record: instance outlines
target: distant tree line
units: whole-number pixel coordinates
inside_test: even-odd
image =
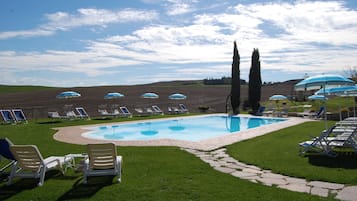
[[[231,84],[232,79],[230,78],[232,77],[223,77],[219,79],[211,78],[204,79],[203,82],[206,85],[226,85]],[[244,79],[240,79],[240,84],[243,85],[247,84],[245,80]]]

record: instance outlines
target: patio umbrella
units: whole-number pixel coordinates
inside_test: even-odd
[[[321,94],[326,93],[324,94],[329,95],[346,96],[354,96],[353,94],[357,93],[357,86],[355,85],[351,86],[344,86],[336,87],[326,88],[325,91],[322,89],[321,89],[314,93],[317,94]],[[341,107],[341,105],[339,105],[340,109],[340,120],[342,120]],[[351,95],[348,95],[349,94]],[[355,114],[355,111],[354,112]]]
[[[357,92],[357,86],[355,85],[351,86],[347,86],[335,87],[330,87],[325,89],[321,89],[315,92],[316,95],[323,95],[325,93],[327,95],[337,95],[350,93]]]
[[[58,99],[69,99],[74,98],[81,97],[81,94],[77,92],[73,91],[66,91],[62,92],[55,97]],[[68,105],[64,105],[63,110],[69,112],[67,111],[72,111],[72,106],[74,105],[70,104],[66,104]]]
[[[56,96],[56,98],[61,99],[66,99],[80,97],[81,95],[80,93],[73,91],[66,91],[62,92]]]
[[[183,94],[177,93],[173,93],[175,94],[170,94],[172,95],[168,96],[169,99],[174,100],[183,100],[187,98],[187,96]]]
[[[155,93],[149,92],[151,93],[145,93],[140,96],[143,98],[151,99],[155,99],[160,98],[158,97],[160,96]]]
[[[355,82],[351,80],[340,75],[330,74],[325,74],[327,75],[322,75],[312,76],[305,79],[301,81],[295,85],[295,90],[298,91],[316,90],[318,89],[325,88],[337,87],[347,85],[355,85]]]
[[[325,96],[323,95],[318,95],[314,94],[316,95],[312,95],[307,98],[310,100],[316,100],[325,101],[329,99]]]
[[[107,93],[104,97],[104,99],[108,100],[112,100],[124,97],[124,95],[120,93],[116,92],[111,92]],[[111,108],[112,112],[114,112],[114,111],[118,106],[119,105],[113,104],[112,103]]]
[[[281,100],[285,100],[288,98],[286,96],[282,95],[274,95],[270,97],[269,96],[269,100],[273,100],[277,101]]]
[[[312,76],[305,79],[301,81],[295,85],[295,90],[298,91],[305,91],[310,90],[323,89],[324,93],[323,94],[325,97],[326,93],[326,87],[334,87],[348,85],[355,85],[355,82],[340,75],[332,74],[325,74],[327,75],[322,75]],[[325,106],[324,104],[325,110],[324,115],[326,130],[327,128],[327,116],[326,111],[327,110],[326,106],[326,102],[324,102]]]
[[[124,97],[124,95],[120,93],[116,92],[111,92],[107,93],[104,97],[104,99],[115,99]]]

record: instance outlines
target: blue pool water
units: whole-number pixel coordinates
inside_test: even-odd
[[[84,137],[97,139],[116,140],[142,140],[165,139],[171,139],[191,141],[198,141],[225,135],[269,124],[285,121],[285,119],[279,118],[265,118],[242,116],[212,115],[204,115],[206,116],[190,117],[186,117],[174,119],[156,120],[141,122],[112,125],[105,126],[85,127],[90,131],[83,134]]]

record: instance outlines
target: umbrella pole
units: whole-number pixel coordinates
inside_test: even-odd
[[[328,129],[327,120],[327,108],[326,99],[324,102],[324,113],[325,127],[326,131]],[[325,88],[326,84],[325,82],[323,86],[324,90],[324,97],[326,97],[326,93]]]

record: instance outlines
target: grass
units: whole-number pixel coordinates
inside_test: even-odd
[[[315,196],[257,184],[236,178],[228,174],[220,173],[193,155],[174,147],[117,147],[118,153],[123,156],[124,168],[122,184],[112,184],[112,178],[103,177],[91,178],[88,185],[81,184],[82,174],[71,170],[62,175],[51,172],[42,187],[36,187],[36,180],[15,180],[14,185],[7,187],[4,182],[0,182],[0,200],[93,200],[210,200],[291,200],[332,200],[332,198],[322,198]],[[50,128],[55,127],[103,122],[103,120],[55,122],[41,121],[31,121],[27,124],[17,125],[0,125],[0,137],[8,137],[14,144],[36,144],[45,158],[51,155],[64,155],[70,153],[80,153],[85,152],[85,146],[64,143],[55,141],[52,137],[55,131]],[[241,143],[229,147],[230,151],[236,152]],[[273,154],[264,159],[275,158]],[[312,166],[306,162],[304,166]],[[242,144],[249,144],[249,140]],[[245,146],[249,153],[249,147]],[[259,148],[260,152],[265,149]]]
[[[311,109],[315,111],[318,111],[320,107],[324,104],[323,101],[315,100],[313,101],[299,102],[284,100],[286,101],[277,101],[279,102],[271,101],[267,101],[262,103],[262,105],[267,106],[276,106],[282,108],[282,103],[288,103],[286,104],[290,107],[289,110],[291,112],[301,112],[305,109]],[[341,97],[335,96],[337,97],[329,97],[329,98],[326,102],[327,111],[329,112],[338,113],[342,109],[347,111],[348,109],[352,114],[353,112],[353,107],[355,107],[354,97]],[[308,108],[298,107],[303,105],[309,105],[313,106],[310,108]]]
[[[335,158],[321,157],[323,156],[305,157],[299,156],[299,150],[298,143],[306,140],[310,140],[312,136],[318,135],[324,128],[324,122],[308,122],[303,124],[280,130],[264,136],[245,141],[239,142],[228,147],[228,153],[235,158],[246,163],[253,164],[265,169],[270,169],[274,172],[306,179],[309,180],[316,180],[357,185],[357,158],[355,155],[351,156],[343,156]],[[334,122],[328,122],[331,124]]]

